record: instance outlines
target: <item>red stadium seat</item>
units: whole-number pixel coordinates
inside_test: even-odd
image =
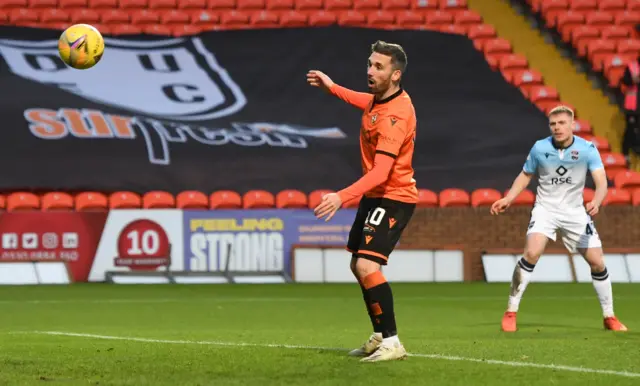
[[[95,25],[100,23],[101,17],[99,12],[95,10],[89,9],[83,9],[79,10],[75,10],[71,12],[70,18],[70,22],[76,24],[81,23],[85,23]],[[101,28],[100,31],[104,34]]]
[[[556,26],[557,16],[565,11],[569,9],[569,0],[543,0],[540,7],[540,11],[546,23],[545,23],[547,27],[552,28]]]
[[[142,199],[137,193],[125,191],[121,191],[112,193],[109,197],[109,205],[111,209],[137,209],[141,208],[142,204]]]
[[[267,0],[265,6],[266,10],[272,10],[285,11],[294,9],[294,0]]]
[[[443,25],[445,24],[437,26],[437,30],[444,33],[452,34],[456,34],[466,36],[467,32],[466,27],[453,24]],[[426,26],[429,27],[433,28],[433,26]]]
[[[34,10],[22,9],[13,9],[9,15],[11,23],[16,24],[35,23],[39,23],[39,16],[38,12]]]
[[[547,86],[535,86],[530,89],[529,94],[529,98],[534,104],[546,102],[552,102],[559,101],[559,96],[558,92],[555,88]]]
[[[379,0],[353,0],[353,9],[361,11],[375,11],[380,9],[381,5],[381,1]]]
[[[433,11],[435,12],[430,12],[425,15],[427,25],[433,26],[446,25],[453,24],[453,14],[445,11]]]
[[[117,8],[118,4],[117,0],[89,0],[88,3],[88,9],[91,10],[95,10],[110,9]]]
[[[636,206],[640,206],[640,189],[635,189],[632,195],[632,205]]]
[[[640,15],[637,11],[633,12],[626,11],[621,13],[617,13],[614,17],[614,22],[616,25],[627,26],[632,28],[640,22]]]
[[[531,190],[525,189],[524,189],[514,200],[511,205],[512,206],[533,206],[535,202],[535,195]],[[509,192],[509,189],[507,189],[504,194],[505,197]]]
[[[296,190],[284,190],[277,193],[275,200],[275,204],[276,208],[288,208],[286,209],[300,208],[298,209],[308,208],[309,205],[307,197],[303,192]]]
[[[372,28],[384,28],[393,25],[395,21],[393,14],[387,11],[378,10],[367,14],[367,25]]]
[[[467,9],[468,8],[467,1],[465,0],[441,0],[439,4],[440,4],[440,9],[446,10],[449,11],[463,11]]]
[[[602,152],[606,153],[610,151],[610,145],[607,139],[603,137],[591,135],[584,134],[580,136],[588,141],[594,142],[593,143],[600,152]]]
[[[636,56],[640,51],[640,40],[636,39],[630,39],[626,40],[620,41],[617,44],[617,52],[620,54],[626,54]]]
[[[486,24],[482,24],[478,25],[474,25],[469,27],[467,34],[468,38],[474,40],[474,42],[481,41],[485,42],[496,37],[497,35],[495,28],[493,26]]]
[[[411,5],[411,1],[409,0],[382,0],[381,5],[382,9],[391,11],[400,10],[407,10],[409,9]]]
[[[606,206],[621,205],[631,205],[631,195],[629,191],[624,189],[613,188],[609,188],[605,199],[602,204]]]
[[[138,26],[129,25],[125,24],[117,24],[119,25],[114,25],[112,28],[112,34],[115,35],[119,35],[138,34],[142,33],[142,29]]]
[[[616,188],[625,189],[635,190],[640,188],[640,172],[630,171],[624,171],[617,174],[614,180],[614,184]]]
[[[544,85],[543,81],[543,77],[541,73],[535,70],[526,69],[528,70],[521,70],[512,72],[511,82],[514,86],[518,87],[522,90],[528,94],[531,89],[536,86],[540,86]]]
[[[0,3],[0,9],[22,9],[29,8],[29,5],[27,0],[5,0],[1,2]]]
[[[36,195],[32,193],[26,192],[16,192],[10,194],[7,198],[7,203],[6,207],[7,211],[11,212],[16,211],[31,211],[40,209],[40,198]]]
[[[172,34],[177,37],[184,36],[192,36],[201,33],[204,29],[200,26],[193,25],[189,24],[190,25],[176,25],[172,26]]]
[[[149,9],[165,10],[169,10],[174,9],[177,7],[177,0],[149,0]]]
[[[280,14],[279,21],[281,27],[304,27],[308,25],[308,17],[306,13],[292,10],[293,11],[288,11],[284,13]]]
[[[574,30],[583,26],[585,22],[585,18],[583,14],[572,11],[567,11],[557,15],[557,25],[556,27],[562,36],[562,40],[566,43],[570,43],[572,40],[572,34]]]
[[[88,0],[59,0],[59,5],[57,6],[61,9],[74,9],[87,8],[88,4]]]
[[[331,12],[323,11],[314,12],[310,14],[308,20],[309,26],[318,26],[316,27],[332,25],[337,23],[337,18],[335,14]]]
[[[125,25],[130,22],[130,17],[128,12],[121,10],[112,10],[106,11],[106,10],[101,12],[101,19],[102,23],[107,24],[118,24]]]
[[[596,11],[598,7],[598,0],[571,0],[570,3],[570,8],[577,11]]]
[[[618,87],[619,81],[622,77],[629,61],[634,59],[632,55],[615,54],[604,58],[602,64],[602,70],[606,77],[610,80],[609,85],[612,87]],[[594,70],[597,68],[594,64]]]
[[[59,9],[53,8],[55,9],[47,9],[42,11],[40,15],[40,21],[44,23],[66,23],[70,21],[70,15],[67,11]]]
[[[152,25],[144,25],[142,26],[143,32],[144,34],[151,35],[161,35],[165,36],[173,34],[172,33],[172,29],[168,26],[156,24]]]
[[[230,11],[236,9],[236,0],[207,0],[207,6],[204,8],[216,11],[221,11],[226,10]]]
[[[205,210],[209,209],[209,204],[208,197],[203,193],[199,191],[183,191],[176,196],[176,206],[178,209],[189,210]]]
[[[410,4],[411,9],[412,9],[419,12],[426,11],[434,11],[438,9],[438,1],[436,0],[411,0],[411,6]]]
[[[612,25],[609,25],[601,29],[601,38],[616,41],[626,40],[632,37],[632,30],[628,27]]]
[[[313,209],[318,206],[321,202],[324,195],[329,193],[333,193],[333,191],[329,190],[315,190],[310,193],[308,199],[308,205],[309,209]]]
[[[603,11],[614,12],[624,11],[626,7],[625,0],[600,0],[600,1],[598,5],[599,10]]]
[[[496,201],[503,197],[500,192],[494,189],[477,189],[472,192],[471,197],[471,205],[474,207],[486,206],[490,206]]]
[[[353,5],[351,0],[325,0],[325,7],[324,5],[325,10],[330,11],[344,11],[349,10],[353,8]]]
[[[266,5],[265,0],[237,0],[236,5],[236,9],[246,11],[260,11],[265,9]]]
[[[585,15],[585,24],[596,27],[602,27],[611,26],[614,22],[614,14],[606,12],[594,11]]]
[[[9,24],[10,20],[8,11],[0,9],[0,23],[3,24]]]
[[[264,11],[259,11],[252,14],[250,18],[250,23],[252,27],[257,28],[270,28],[279,27],[278,14],[274,12]]]
[[[249,24],[250,14],[245,12],[239,11],[231,11],[222,13],[220,20],[221,25],[228,27],[239,26],[245,26]]]
[[[160,23],[160,16],[158,12],[145,9],[143,10],[137,10],[131,13],[131,22],[136,25],[142,26],[147,25],[155,25]]]
[[[220,17],[218,13],[212,11],[206,10],[199,10],[191,13],[191,23],[195,25],[203,26],[207,26],[216,25],[220,23]]]
[[[50,192],[43,195],[41,201],[41,206],[42,210],[50,211],[57,210],[74,210],[74,200],[72,196],[67,193],[61,192]]]
[[[434,207],[432,208],[438,207],[438,194],[430,190],[426,189],[418,189],[418,200],[417,207],[423,208]]]
[[[589,188],[584,188],[583,194],[583,198],[585,203],[592,201],[595,195],[595,191],[593,189]]]
[[[75,207],[76,211],[106,211],[108,208],[108,198],[104,194],[96,192],[84,192],[79,194],[75,198]]]
[[[161,23],[164,25],[170,26],[174,24],[182,25],[189,24],[190,20],[190,15],[186,11],[174,10],[169,11],[161,13],[160,16]]]
[[[462,11],[454,13],[454,23],[457,25],[470,27],[475,25],[479,25],[483,23],[482,17],[477,13],[473,11],[467,10]]]
[[[502,56],[499,60],[499,67],[502,72],[510,71],[511,72],[521,70],[528,68],[528,63],[527,58],[520,54],[507,54],[509,55]]]
[[[627,169],[626,161],[623,155],[619,153],[608,153],[604,152],[606,153],[601,153],[601,157],[607,174],[608,179],[613,181],[618,173],[626,171]]]
[[[482,42],[482,49],[485,55],[508,54],[512,53],[512,48],[511,44],[508,39],[500,38],[497,38]]]
[[[587,45],[587,55],[588,59],[592,62],[596,61],[599,57],[607,55],[616,53],[616,42],[602,39],[598,39],[591,42]]]
[[[5,211],[6,207],[6,197],[4,195],[0,195],[0,212],[1,212]]]
[[[583,57],[587,55],[587,48],[589,43],[599,38],[600,36],[600,30],[593,26],[584,25],[576,27],[572,32],[571,39],[572,46],[576,49],[579,56]]]
[[[439,193],[439,203],[440,207],[465,207],[470,205],[471,201],[469,194],[465,191],[460,189],[454,188],[445,189]]]
[[[323,0],[297,0],[295,3],[296,9],[303,11],[314,11],[323,9]]]
[[[274,195],[269,192],[262,190],[250,190],[243,195],[243,209],[260,209],[273,208],[275,205],[275,199]]]
[[[148,0],[119,0],[120,9],[121,8],[126,10],[139,9],[147,9],[148,7]]]
[[[172,194],[162,191],[152,191],[144,194],[142,198],[142,204],[143,208],[148,209],[168,209],[175,208],[176,205],[175,198]]]
[[[574,132],[576,135],[581,136],[584,134],[591,135],[592,131],[592,130],[591,126],[589,122],[585,120],[575,120],[575,125]]]
[[[217,191],[211,194],[209,199],[210,203],[210,209],[242,209],[242,198],[238,192],[226,190],[221,191]]]
[[[351,11],[342,12],[338,14],[338,24],[342,26],[366,26],[366,15],[362,12],[350,10]]]
[[[203,10],[206,8],[206,4],[207,4],[206,0],[178,0],[177,5],[177,9],[184,10],[196,10],[200,9]]]

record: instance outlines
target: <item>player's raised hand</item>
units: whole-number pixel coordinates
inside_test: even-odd
[[[589,216],[593,216],[592,217],[598,214],[599,212],[599,206],[593,201],[586,203],[586,210]]]
[[[333,86],[334,82],[327,75],[320,71],[316,70],[312,70],[307,73],[307,81],[311,86],[318,87],[326,91],[327,91]]]
[[[342,201],[340,197],[337,193],[330,193],[323,196],[320,204],[314,209],[314,213],[318,219],[322,218],[326,216],[325,221],[329,221],[334,215],[341,206],[342,205]]]
[[[491,209],[491,214],[493,215],[497,215],[506,211],[511,204],[511,201],[506,198],[501,198],[492,204]]]

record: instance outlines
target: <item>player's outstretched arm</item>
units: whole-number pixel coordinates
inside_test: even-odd
[[[366,108],[374,96],[368,93],[363,93],[354,91],[336,84],[327,75],[320,71],[316,70],[312,70],[307,73],[307,81],[311,86],[320,88],[346,102],[362,110],[366,109]]]
[[[497,215],[506,211],[513,201],[529,184],[533,176],[534,175],[528,173],[523,170],[516,178],[513,183],[507,195],[494,203],[491,208],[491,212],[493,215]]]

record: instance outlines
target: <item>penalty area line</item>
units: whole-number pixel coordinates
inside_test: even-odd
[[[135,342],[163,344],[202,345],[233,347],[251,347],[308,350],[337,351],[345,352],[350,350],[342,348],[281,344],[211,341],[183,340],[173,340],[145,338],[121,336],[115,336],[81,333],[54,331],[33,331],[29,332],[14,332],[14,334],[29,334],[87,338],[101,340],[111,340]],[[469,362],[514,367],[523,367],[582,373],[587,373],[618,376],[634,378],[640,378],[640,373],[624,371],[619,371],[562,365],[496,360],[436,354],[408,353],[408,356],[412,357],[453,361]]]

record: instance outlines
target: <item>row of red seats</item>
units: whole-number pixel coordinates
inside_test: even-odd
[[[62,192],[50,192],[41,196],[27,192],[17,192],[4,196],[0,196],[0,208],[10,211],[37,210],[75,210],[79,211],[117,209],[166,209],[170,208],[187,209],[253,209],[276,208],[315,208],[320,202],[323,195],[331,190],[316,190],[307,195],[299,190],[285,190],[275,194],[261,190],[253,190],[242,194],[232,191],[218,191],[208,195],[198,191],[186,191],[174,196],[168,192],[154,191],[141,195],[131,192],[117,192],[107,195],[96,192],[85,192],[74,195]],[[418,207],[463,207],[468,206],[477,207],[488,206],[504,196],[496,189],[478,189],[470,193],[461,189],[451,188],[438,193],[425,189],[420,189]],[[628,172],[626,176],[620,175],[616,178],[616,187],[609,190],[605,205],[624,204],[640,205],[640,173]],[[518,206],[528,206],[533,205],[535,198],[533,191],[526,190],[518,196],[513,205]],[[585,202],[591,200],[595,191],[591,189],[584,189]],[[353,200],[343,206],[347,208],[357,207],[359,200]]]
[[[427,10],[463,10],[467,8],[466,0],[316,0],[3,0],[0,4],[0,9],[9,9],[13,8],[22,9],[54,8],[67,9],[74,9],[85,8],[98,10],[119,8],[128,10],[135,9],[201,9],[224,10],[287,10],[291,9],[304,10],[318,10],[322,9],[331,10],[373,10],[377,9],[388,10],[397,10],[410,9],[418,11]]]
[[[425,25],[438,26],[454,24],[464,28],[482,23],[482,17],[473,11],[464,11],[456,14],[440,11],[424,14],[407,11],[319,11],[306,12],[302,11],[231,11],[217,12],[205,10],[190,11],[170,10],[172,11],[144,10],[129,11],[119,10],[100,11],[87,9],[74,10],[48,9],[39,10],[31,9],[17,9],[9,11],[0,11],[0,23],[9,23],[19,25],[43,23],[66,29],[70,24],[87,23],[96,26],[103,34],[107,33],[106,28],[111,25],[133,24],[138,26],[155,25],[169,26],[190,24],[203,27],[217,25],[229,27],[238,26],[250,26],[254,27],[275,26],[287,27],[296,26],[315,26],[335,24],[353,26],[398,26],[404,28],[418,28]]]
[[[527,0],[527,1],[535,12],[544,12],[553,9],[569,9],[581,11],[613,11],[636,10],[640,10],[640,2],[637,0]]]

